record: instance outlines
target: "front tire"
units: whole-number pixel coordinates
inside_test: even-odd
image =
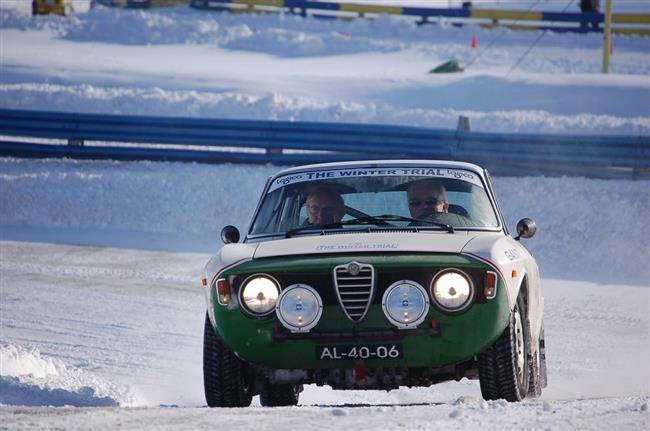
[[[252,387],[251,380],[248,375],[248,365],[241,360],[218,339],[211,324],[209,317],[206,312],[204,331],[203,364],[205,398],[209,407],[245,407],[250,405],[252,400]]]
[[[530,363],[530,379],[528,395],[532,397],[537,397],[541,396],[542,391],[547,385],[546,369],[545,350],[544,327],[542,323],[542,325],[536,354],[533,354]]]
[[[262,389],[260,393],[260,402],[262,406],[274,407],[281,406],[294,406],[298,404],[299,398],[299,394],[302,388],[301,385],[285,384],[273,384],[267,381]]]
[[[529,392],[530,374],[530,366],[526,347],[530,344],[530,334],[524,315],[521,310],[526,310],[520,295],[511,315],[509,324],[495,343],[478,356],[478,364],[480,385],[483,398],[487,400],[504,399],[511,402],[515,402],[523,400]]]

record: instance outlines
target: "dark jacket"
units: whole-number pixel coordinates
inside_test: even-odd
[[[581,0],[580,3],[580,8],[582,12],[599,12],[600,0]]]

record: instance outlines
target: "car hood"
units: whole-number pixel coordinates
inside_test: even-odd
[[[459,231],[452,234],[440,231],[400,232],[373,232],[334,234],[329,235],[307,236],[265,242],[258,244],[253,256],[253,259],[293,255],[351,253],[422,252],[460,253],[466,244],[479,233],[475,232]]]

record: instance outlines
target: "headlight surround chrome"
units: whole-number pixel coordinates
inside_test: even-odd
[[[419,283],[409,280],[400,280],[390,285],[386,290],[382,298],[382,308],[388,320],[400,329],[405,329],[416,328],[425,318],[429,309],[429,297],[425,289]]]
[[[250,276],[242,283],[239,296],[242,307],[245,311],[254,316],[264,316],[273,312],[280,292],[279,282],[267,274],[255,274]]]
[[[456,269],[445,269],[436,274],[431,283],[430,289],[432,298],[436,305],[443,310],[451,312],[456,312],[464,310],[471,304],[474,288],[471,277],[463,271]]]
[[[307,332],[313,328],[318,322],[322,314],[323,308],[323,303],[321,297],[315,289],[308,285],[299,283],[289,286],[283,290],[275,307],[277,316],[281,323],[292,332]]]

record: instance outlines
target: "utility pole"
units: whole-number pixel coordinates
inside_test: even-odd
[[[605,22],[604,33],[603,60],[602,74],[608,74],[609,70],[609,60],[612,43],[611,38],[612,9],[612,0],[606,0]]]

